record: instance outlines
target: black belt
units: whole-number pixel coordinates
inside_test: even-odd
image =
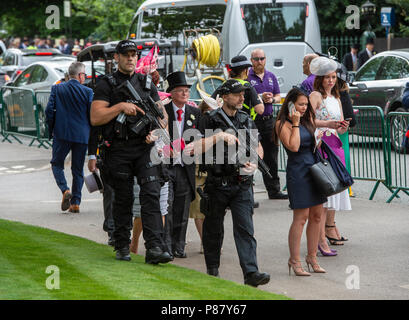
[[[258,115],[255,120],[258,121],[262,121],[272,119],[274,117],[271,113],[271,115],[263,116]]]
[[[238,175],[240,176],[234,175],[236,176],[223,176],[219,177],[213,176],[208,177],[208,182],[217,186],[225,186],[229,184],[239,184],[248,182],[252,181],[252,175],[246,176]]]
[[[145,143],[145,138],[136,138],[124,139],[120,139],[114,138],[112,142],[112,145],[117,146],[121,146],[134,145],[138,144]]]

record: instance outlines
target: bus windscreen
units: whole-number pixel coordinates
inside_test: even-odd
[[[242,11],[242,15],[245,21],[248,37],[250,43],[276,42],[281,41],[304,41],[305,35],[305,24],[307,8],[307,3],[278,3],[274,5],[271,3],[259,3],[257,4],[245,4],[241,6]]]

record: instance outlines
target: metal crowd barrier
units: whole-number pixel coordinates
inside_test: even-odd
[[[39,142],[38,147],[43,147],[47,149],[50,144],[48,141],[48,131],[45,119],[45,109],[50,91],[39,91],[38,93],[31,89],[7,86],[1,87],[1,103],[2,107],[0,111],[1,115],[2,130],[1,133],[3,137],[2,142],[7,141],[11,143],[13,141],[9,138],[12,138],[21,144],[23,143],[18,137],[24,137],[33,138],[28,146],[32,146],[34,142]],[[39,97],[40,104],[37,103],[37,97]],[[42,93],[43,97],[38,96]]]
[[[372,200],[380,184],[381,183],[393,193],[387,182],[389,173],[387,169],[389,165],[386,146],[387,138],[385,120],[383,110],[377,106],[355,106],[356,114],[356,126],[349,129],[350,158],[351,164],[351,174],[354,179],[359,180],[375,181],[376,182],[369,199]]]
[[[386,131],[389,138],[387,144],[389,166],[388,167],[388,186],[394,190],[392,196],[387,201],[388,204],[396,197],[398,197],[398,193],[402,191],[409,196],[409,148],[404,143],[405,134],[409,126],[409,112],[391,112],[386,117]]]
[[[393,190],[399,187],[390,183],[390,173],[391,153],[387,146],[387,142],[391,140],[388,133],[391,131],[386,129],[385,118],[382,109],[377,106],[355,106],[357,123],[354,128],[350,128],[349,134],[351,172],[352,177],[357,180],[375,181],[369,200],[373,199],[381,182],[392,194],[396,194],[400,190],[409,190],[409,176],[405,181],[407,189],[402,189],[401,183],[398,190]],[[281,143],[280,145],[278,159],[278,170],[282,172],[286,171],[287,154]],[[281,106],[280,103],[273,106],[273,115],[276,119]],[[406,166],[401,166],[400,171],[406,176]]]

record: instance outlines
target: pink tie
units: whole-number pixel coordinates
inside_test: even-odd
[[[179,109],[177,110],[178,116],[177,120],[180,121],[178,122],[182,121],[182,117],[183,111],[182,109]]]

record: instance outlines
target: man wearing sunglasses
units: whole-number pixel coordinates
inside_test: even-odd
[[[53,174],[57,184],[63,194],[61,206],[62,211],[68,211],[72,213],[79,213],[79,206],[81,202],[81,190],[84,182],[83,173],[83,169],[87,148],[90,130],[90,120],[89,116],[93,93],[91,89],[83,85],[86,77],[84,64],[80,62],[73,62],[68,69],[69,81],[52,87],[50,97],[45,111],[47,122],[49,129],[49,137],[53,139],[52,158],[51,162]],[[73,179],[71,192],[68,186],[64,173],[64,161],[70,151],[72,152],[72,163],[71,168]]]
[[[271,174],[274,178],[269,178],[268,176],[263,174],[263,179],[268,195],[269,199],[287,199],[289,195],[283,194],[280,190],[280,183],[278,175],[278,146],[275,145],[272,140],[273,126],[273,104],[281,102],[280,89],[277,79],[273,73],[265,70],[266,60],[265,52],[261,49],[256,49],[252,51],[251,56],[252,67],[249,71],[248,80],[264,102],[264,113],[255,117],[255,124],[259,131],[261,138],[261,142],[264,152],[264,160],[268,166]]]

